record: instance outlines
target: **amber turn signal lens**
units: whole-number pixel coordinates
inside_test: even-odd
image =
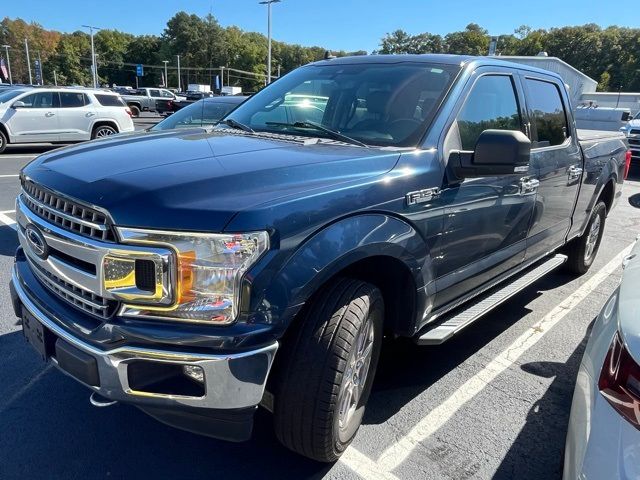
[[[179,281],[178,288],[177,302],[182,303],[192,301],[196,298],[193,289],[195,278],[195,274],[193,270],[193,265],[196,259],[196,251],[187,251],[178,253],[178,277]]]

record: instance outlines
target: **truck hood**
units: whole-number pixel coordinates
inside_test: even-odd
[[[114,137],[57,150],[40,156],[24,169],[24,175],[36,182],[68,196],[108,210],[117,225],[150,228],[221,232],[234,214],[257,205],[275,201],[287,196],[313,195],[341,183],[359,181],[388,172],[398,160],[399,153],[326,142],[296,142],[230,132],[161,131],[161,132]]]

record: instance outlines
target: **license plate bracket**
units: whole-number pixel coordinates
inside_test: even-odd
[[[23,333],[27,341],[36,351],[44,362],[47,360],[46,336],[47,332],[45,327],[32,315],[27,310],[23,308],[22,315],[22,325]]]

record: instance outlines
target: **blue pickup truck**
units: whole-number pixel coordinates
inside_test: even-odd
[[[576,131],[563,80],[553,73],[492,58],[437,55],[330,58],[293,71],[250,98],[214,128],[153,132],[101,140],[45,153],[23,168],[16,212],[19,239],[11,285],[15,311],[22,320],[24,334],[40,356],[91,389],[91,402],[99,407],[126,401],[168,425],[235,442],[250,438],[255,411],[261,405],[272,412],[276,434],[285,446],[316,461],[335,461],[352,441],[359,427],[374,378],[383,336],[428,345],[442,343],[536,280],[561,265],[578,274],[586,272],[596,256],[607,216],[619,197],[630,159],[624,135],[617,133]]]

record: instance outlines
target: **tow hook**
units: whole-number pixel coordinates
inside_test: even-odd
[[[116,400],[110,400],[94,392],[90,396],[89,402],[95,407],[102,408],[108,407],[118,403]]]

